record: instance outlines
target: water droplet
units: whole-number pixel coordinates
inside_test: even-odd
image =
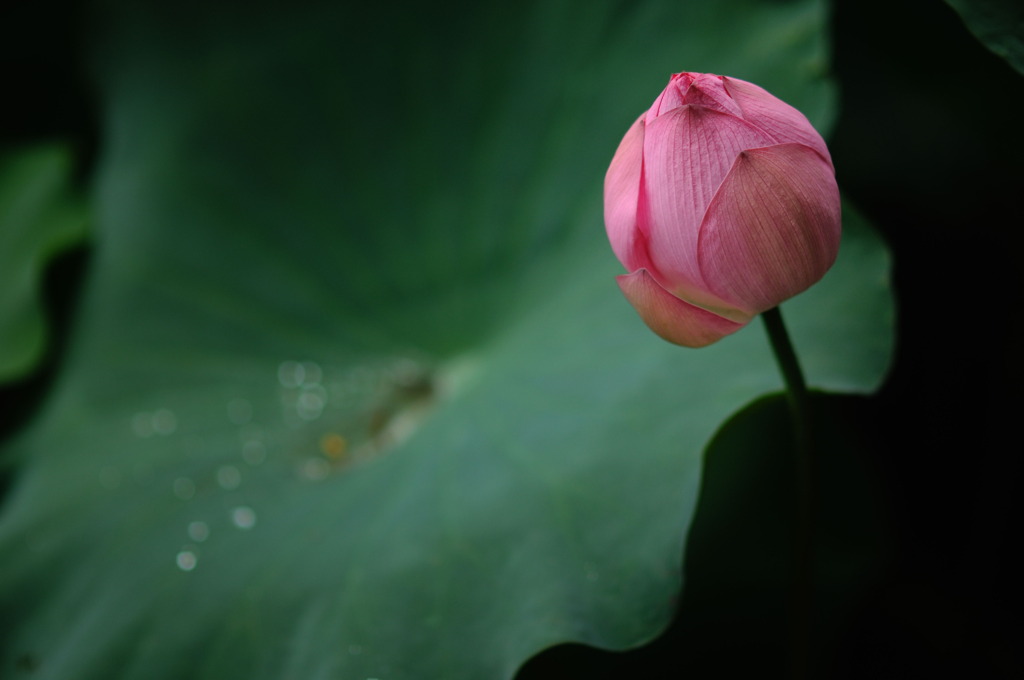
[[[216,476],[218,485],[225,490],[232,490],[237,488],[241,483],[241,473],[237,467],[230,465],[226,465],[220,467],[217,471]]]
[[[253,411],[251,403],[247,400],[239,398],[230,401],[227,405],[227,412],[230,422],[236,425],[243,425],[247,423],[251,420]]]
[[[176,563],[179,569],[183,571],[189,572],[195,569],[198,559],[197,555],[192,550],[182,550],[176,554]]]
[[[281,363],[278,368],[278,378],[281,385],[287,388],[297,388],[303,383],[305,376],[305,370],[302,364],[292,360],[288,360]]]
[[[111,466],[106,466],[100,470],[98,476],[99,482],[105,489],[112,490],[120,486],[122,479],[122,472],[115,467]]]
[[[196,485],[190,478],[184,477],[177,477],[173,483],[173,489],[175,496],[182,500],[189,500],[195,495],[196,489]]]
[[[330,471],[330,467],[327,461],[321,458],[309,458],[302,463],[301,470],[302,476],[312,481],[319,481],[327,477]]]
[[[327,402],[327,392],[322,386],[318,385],[304,387],[296,403],[296,412],[298,416],[304,420],[311,421],[320,417]]]
[[[190,539],[197,542],[203,542],[209,537],[209,527],[204,521],[193,521],[188,526],[187,532]]]
[[[242,457],[245,462],[251,465],[260,465],[266,458],[266,449],[262,442],[255,440],[251,440],[244,443],[242,449]]]
[[[155,433],[166,436],[173,433],[177,428],[177,419],[174,413],[168,409],[162,408],[152,414],[152,428]]]
[[[253,509],[247,506],[240,506],[233,509],[231,513],[231,519],[235,526],[245,530],[250,529],[256,524],[256,515]]]

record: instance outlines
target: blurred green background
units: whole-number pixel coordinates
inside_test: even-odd
[[[899,338],[892,370],[883,389],[872,397],[823,397],[819,405],[833,456],[822,465],[837,492],[825,509],[824,524],[842,550],[827,552],[834,591],[823,596],[821,671],[824,677],[932,677],[943,674],[1015,678],[1021,673],[1018,564],[1009,550],[1019,519],[1021,470],[1018,429],[1021,320],[1021,272],[1014,259],[1019,246],[1020,127],[1021,75],[978,43],[949,6],[938,2],[883,3],[838,1],[828,19],[838,107],[807,112],[835,123],[830,141],[843,192],[882,232],[893,252]],[[712,445],[687,553],[685,589],[672,627],[650,645],[621,654],[568,644],[543,652],[521,669],[519,678],[704,677],[773,677],[782,668],[785,565],[773,562],[786,538],[786,480],[773,459],[786,445],[780,401],[767,398],[735,416]],[[80,2],[31,3],[4,10],[0,59],[8,78],[0,151],[56,139],[72,142],[77,187],[89,187],[102,149],[98,85],[89,55],[104,29]],[[81,285],[97,262],[89,245],[61,254],[46,271],[46,308],[53,340],[40,369],[3,389],[2,435],[12,437],[36,417],[68,354],[64,340],[79,307]],[[46,669],[43,662],[23,656],[17,669],[27,677]],[[16,477],[10,459],[2,470],[5,492]],[[439,335],[438,354],[453,351]],[[483,302],[467,300],[456,303],[477,310]],[[173,129],[159,143],[174,147]],[[473,331],[486,336],[490,321]],[[226,54],[223,68],[237,67]]]

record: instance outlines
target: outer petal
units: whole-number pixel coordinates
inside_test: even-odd
[[[831,266],[838,252],[841,227],[840,198],[832,168],[814,149],[800,144],[785,144],[745,151],[741,154],[710,205],[701,229],[699,252],[700,268],[711,290],[726,299],[735,299],[757,312],[764,311],[801,292],[819,280]]]
[[[802,113],[755,84],[735,78],[723,77],[724,86],[742,110],[744,119],[772,136],[775,143],[801,143],[815,150],[831,165],[831,158],[824,140]]]
[[[679,299],[661,287],[644,268],[631,274],[618,276],[617,281],[622,291],[650,329],[664,339],[675,344],[696,348],[708,345],[741,328],[746,324],[729,320]]]
[[[639,226],[648,236],[651,261],[662,285],[703,306],[715,306],[698,299],[699,291],[706,291],[697,259],[698,234],[702,218],[719,185],[728,173],[737,155],[745,149],[773,144],[767,135],[737,117],[698,107],[683,106],[660,117],[646,127],[644,140],[643,187],[646,210],[640,215],[647,220]],[[644,265],[639,264],[627,269],[634,270]]]
[[[638,248],[637,217],[643,159],[644,125],[642,115],[629,129],[620,143],[606,174],[604,185],[604,212],[606,229],[613,251],[626,268],[631,270],[642,266],[632,254]]]

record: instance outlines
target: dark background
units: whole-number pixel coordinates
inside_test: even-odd
[[[884,390],[870,398],[821,398],[818,403],[832,439],[846,443],[844,460],[823,462],[823,482],[834,478],[871,507],[872,523],[851,530],[826,511],[819,530],[825,542],[841,534],[866,554],[846,599],[821,593],[815,676],[842,678],[1024,677],[1023,565],[1013,549],[1020,540],[1022,333],[1021,217],[1016,208],[1022,191],[1024,77],[980,44],[944,2],[837,1],[833,13],[834,69],[841,91],[840,116],[830,143],[842,191],[881,229],[893,252],[899,335],[894,367]],[[704,496],[690,540],[685,593],[674,625],[650,646],[613,654],[570,644],[542,652],[519,673],[520,680],[546,678],[777,677],[785,666],[785,602],[749,592],[750,583],[730,576],[729,560],[756,555],[780,530],[779,500],[716,473],[732,444],[725,430],[710,452]],[[80,58],[85,35],[80,3],[66,1],[21,3],[0,14],[0,62],[5,78],[0,150],[51,137],[74,142],[84,183],[95,160],[98,134],[93,95]],[[28,380],[0,389],[0,437],[14,431],[31,414],[60,363],[62,336],[74,311],[77,287],[89,264],[88,247],[57,258],[47,274],[47,298],[56,338],[45,367]],[[780,401],[768,399],[736,417],[771,428],[784,420]],[[0,494],[9,476],[0,471]]]

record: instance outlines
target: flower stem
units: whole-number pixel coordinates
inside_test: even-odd
[[[813,607],[815,508],[817,474],[812,439],[809,395],[799,363],[782,318],[781,311],[777,307],[763,313],[763,318],[773,351],[787,388],[786,395],[793,424],[797,472],[797,515],[795,523],[793,581],[791,587],[791,660],[793,677],[801,680],[810,676],[811,630]]]

